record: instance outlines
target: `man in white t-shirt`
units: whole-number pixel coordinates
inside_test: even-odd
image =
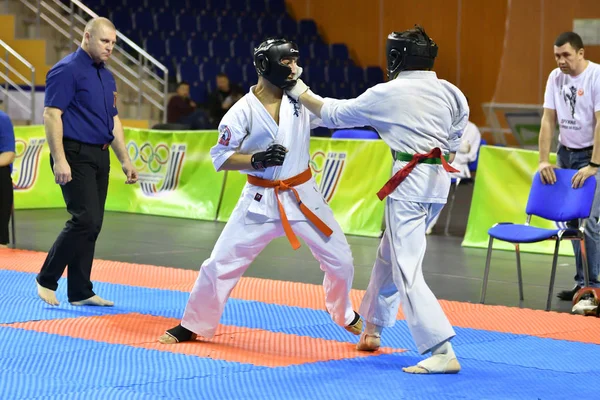
[[[550,148],[555,124],[559,124],[559,142],[557,152],[557,163],[559,168],[579,169],[572,182],[573,187],[581,187],[586,179],[591,178],[600,181],[599,169],[600,165],[600,65],[585,59],[582,38],[574,32],[566,32],[559,35],[554,44],[554,53],[558,67],[551,72],[547,82],[544,101],[544,109],[539,138],[539,166],[542,182],[552,184],[556,182],[556,177],[549,159]],[[591,216],[586,223],[585,230],[586,251],[588,260],[589,286],[600,287],[598,276],[600,272],[600,185],[598,183],[592,208]],[[557,295],[562,300],[571,301],[578,289],[584,286],[584,277],[580,246],[579,241],[573,241],[576,263],[575,288],[563,291]],[[577,227],[577,221],[570,221],[568,227]]]

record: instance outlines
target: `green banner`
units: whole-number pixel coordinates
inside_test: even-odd
[[[216,216],[223,183],[224,175],[215,171],[210,155],[210,148],[217,142],[218,132],[157,131],[133,129],[125,129],[125,140],[130,157],[139,174],[139,185],[124,185],[125,176],[115,155],[111,151],[110,187],[106,205],[107,210],[208,220],[214,220]]]
[[[179,131],[175,132],[133,129],[125,128],[125,139],[130,158],[139,172],[139,184],[125,185],[125,176],[115,155],[111,150],[111,166],[109,190],[106,206],[106,210],[207,220],[227,221],[240,196],[247,177],[237,172],[217,173],[214,169],[210,156],[210,149],[216,142],[219,134],[215,131],[191,132]],[[388,146],[381,141],[343,140],[333,140],[325,138],[311,138],[311,168],[323,195],[332,208],[335,215],[345,233],[350,234],[376,237],[381,234],[384,205],[375,194],[391,176],[392,160]],[[50,157],[43,126],[16,127],[17,155],[14,165],[15,205],[16,209],[49,208],[65,208],[59,185],[55,184],[49,161]]]
[[[490,146],[481,146],[473,196],[468,221],[466,233],[462,245],[468,247],[487,248],[489,240],[488,230],[495,224],[499,222],[509,222],[523,224],[526,220],[525,210],[533,177],[537,170],[539,155],[537,151]],[[554,254],[554,245],[552,241],[519,245],[522,251],[535,253]],[[556,229],[556,223],[536,217],[532,217],[531,225],[542,228]],[[495,239],[493,249],[514,250],[515,245]],[[566,241],[560,246],[560,255],[573,255],[572,247],[570,242]],[[556,154],[552,153],[549,158],[551,163],[556,163]]]
[[[130,157],[139,174],[139,183],[134,185],[125,185],[125,176],[115,155],[111,150],[111,167],[109,189],[106,205],[107,210],[167,216],[212,220],[216,217],[224,179],[224,175],[215,171],[210,158],[209,151],[218,138],[218,132],[175,132],[142,130],[125,128],[125,140]],[[16,209],[65,207],[59,185],[55,184],[49,161],[50,154],[45,139],[44,128],[40,126],[16,127],[15,131],[17,148],[17,157],[14,164],[13,181],[15,185],[15,205]]]
[[[225,182],[223,193],[217,217],[217,220],[221,222],[226,222],[232,213],[241,195],[244,186],[247,180],[246,175],[235,171],[226,171]]]
[[[15,144],[16,156],[13,166],[14,205],[16,209],[56,208],[65,207],[60,188],[54,181],[54,176],[50,166],[50,153],[46,141],[44,126],[17,126],[14,128],[15,134]]]
[[[311,158],[310,165],[316,181],[325,199],[330,205],[337,220],[346,234],[377,237],[381,234],[384,209],[384,204],[375,195],[391,176],[392,160],[389,148],[383,141],[345,140],[333,140],[326,138],[311,138],[310,146]],[[223,199],[218,217],[218,221],[227,221],[240,195],[246,180],[244,175],[228,171]]]

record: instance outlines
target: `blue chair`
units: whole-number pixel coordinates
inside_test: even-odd
[[[206,83],[210,82],[214,82],[217,74],[221,72],[221,66],[211,61],[207,61],[200,65],[200,81]]]
[[[515,244],[520,305],[524,299],[519,244],[524,243],[533,243],[548,240],[555,240],[555,245],[548,295],[546,306],[546,311],[550,311],[556,271],[559,247],[562,240],[579,240],[581,244],[585,286],[589,286],[587,259],[585,251],[584,227],[585,221],[590,215],[592,205],[596,187],[596,180],[592,178],[586,180],[582,188],[572,189],[571,180],[578,170],[564,169],[555,169],[557,183],[543,185],[538,171],[534,176],[526,208],[527,218],[525,224],[517,224],[506,222],[495,224],[488,232],[490,237],[489,241],[480,302],[484,303],[488,281],[493,241],[495,239]],[[581,220],[580,229],[546,229],[534,227],[529,224],[533,215],[556,222],[564,222],[577,219]]]
[[[183,32],[188,35],[199,30],[198,24],[198,20],[196,16],[188,14],[181,14],[177,16],[177,22],[176,27],[178,31]]]
[[[379,135],[374,131],[363,129],[341,129],[336,131],[332,135],[332,139],[359,139],[368,140],[379,139]]]
[[[331,45],[331,50],[332,58],[338,60],[344,61],[350,59],[348,49],[346,45],[342,43],[335,43]]]
[[[304,70],[303,75],[306,74],[305,78],[311,83],[314,84],[325,82],[326,78],[325,67],[321,65],[314,64],[314,65],[307,66]]]
[[[253,64],[249,63],[242,65],[243,81],[245,83],[250,85],[254,85],[257,81],[258,80],[258,76],[255,68]]]
[[[200,69],[198,64],[189,58],[183,62],[179,64],[179,73],[178,80],[181,81],[194,82],[200,80]]]
[[[352,93],[351,86],[347,83],[343,82],[345,83],[334,84],[334,89],[335,97],[339,99],[349,99],[352,97]]]
[[[275,36],[279,34],[278,25],[278,19],[266,16],[259,19],[258,22],[259,33],[264,37]]]
[[[203,103],[207,100],[208,96],[206,85],[200,82],[193,82],[193,83],[190,87],[190,96],[194,102],[198,103],[199,104]]]
[[[181,59],[189,56],[188,41],[177,37],[171,37],[166,40],[166,46],[168,53],[169,57],[179,59]]]
[[[368,66],[365,70],[366,81],[369,83],[369,86],[373,86],[380,83],[384,82],[384,77],[383,72],[381,68],[377,66]]]
[[[209,37],[214,33],[216,33],[219,31],[218,20],[214,16],[208,15],[202,15],[198,18],[199,26],[199,31],[203,34]]]
[[[311,54],[312,57],[317,59],[324,60],[328,60],[331,58],[330,55],[330,49],[328,45],[321,42],[314,42],[310,44]]]
[[[268,9],[270,14],[275,15],[285,15],[286,13],[286,5],[284,0],[268,0],[267,3]]]
[[[357,66],[353,65],[350,65],[345,68],[346,69],[345,73],[346,81],[350,83],[364,82],[364,70],[361,68]]]
[[[298,31],[301,35],[312,36],[316,36],[318,32],[316,23],[314,20],[310,19],[301,19],[298,23]]]
[[[328,82],[335,83],[342,83],[346,82],[344,71],[345,73],[345,71],[344,67],[338,66],[328,65],[325,67],[326,77]]]

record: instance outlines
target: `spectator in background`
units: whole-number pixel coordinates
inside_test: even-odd
[[[481,140],[481,133],[475,124],[470,121],[468,121],[460,142],[460,146],[451,165],[453,167],[460,171],[458,172],[449,174],[452,178],[463,179],[471,178],[469,164],[477,159],[479,149]],[[426,234],[431,234],[433,229],[439,218],[440,214],[438,214],[430,223],[427,228]]]
[[[549,75],[546,86],[543,106],[544,110],[539,135],[539,170],[542,182],[547,185],[556,183],[555,167],[550,162],[549,158],[555,123],[559,123],[559,132],[557,154],[557,167],[578,170],[572,181],[572,187],[580,188],[587,179],[596,179],[597,186],[590,216],[585,225],[585,249],[587,256],[589,280],[589,287],[600,287],[600,108],[600,65],[585,59],[582,38],[575,32],[564,32],[557,37],[554,44],[554,54],[557,66]],[[576,262],[575,286],[570,290],[562,291],[556,296],[565,301],[571,301],[578,290],[584,286],[584,275],[582,255],[579,241],[572,241]],[[578,228],[578,220],[568,222],[567,227],[574,229]]]
[[[237,85],[232,85],[227,75],[223,73],[219,73],[216,78],[216,90],[209,95],[208,104],[208,108],[211,124],[216,128],[219,122],[225,114],[238,100],[242,98],[244,94],[242,89]]]
[[[13,204],[13,186],[11,177],[12,165],[15,158],[15,139],[13,125],[8,115],[0,110],[0,248],[6,248],[9,241],[9,224],[11,212]]]
[[[451,177],[463,179],[470,178],[471,176],[469,164],[477,159],[479,149],[482,135],[476,125],[469,120],[461,138],[460,146],[454,160],[450,165],[461,172],[451,174]],[[467,97],[467,102],[469,101]]]
[[[208,121],[204,111],[198,108],[196,103],[190,97],[190,84],[182,80],[177,86],[176,93],[169,101],[167,108],[167,122],[171,124],[178,124],[185,125],[185,129],[197,130],[202,129],[209,129]]]

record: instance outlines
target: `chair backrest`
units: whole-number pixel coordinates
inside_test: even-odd
[[[588,218],[590,214],[597,183],[595,177],[591,177],[586,180],[583,187],[576,189],[572,188],[571,178],[577,173],[577,170],[569,169],[555,169],[556,179],[556,183],[552,184],[542,184],[539,171],[534,175],[533,181],[526,209],[527,215],[535,215],[548,220],[557,221],[566,221],[583,218]]]
[[[332,135],[332,139],[379,139],[378,133],[370,130],[358,129],[342,129],[335,131]]]

